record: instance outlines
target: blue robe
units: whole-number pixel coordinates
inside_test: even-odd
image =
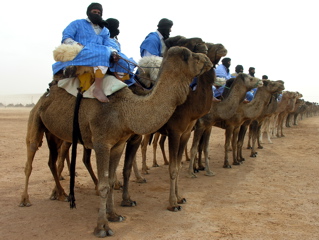
[[[218,66],[215,71],[216,75],[216,77],[226,78],[225,79],[227,80],[233,77],[232,76],[228,71],[227,73],[227,70],[225,66],[221,64],[221,65]]]
[[[153,55],[157,56],[161,56],[162,47],[161,40],[157,32],[152,32],[148,34],[140,46],[140,56],[143,57],[144,55],[144,49]]]
[[[62,62],[57,62],[52,65],[53,73],[54,74],[68,66],[89,66],[93,67],[100,66],[105,66],[110,67],[110,62],[111,50],[108,46],[112,46],[109,31],[105,26],[101,31],[100,34],[96,34],[90,22],[85,19],[80,19],[72,22],[67,26],[63,32],[63,37],[61,42],[63,43],[65,39],[70,38],[85,46],[79,53],[72,61]]]
[[[113,72],[121,72],[126,73],[133,74],[134,68],[135,68],[137,64],[134,60],[133,58],[129,58],[124,54],[121,51],[121,47],[119,42],[115,39],[110,38],[110,46],[115,49],[116,49],[118,53],[122,58],[126,59],[126,61],[122,59],[119,60],[117,64],[110,63],[110,71]]]

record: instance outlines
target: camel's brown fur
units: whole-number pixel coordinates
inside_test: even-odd
[[[222,57],[226,56],[227,52],[227,50],[222,44],[206,43],[208,49],[207,54],[211,61],[215,64],[217,64]],[[150,137],[150,135],[146,135],[143,140],[141,148],[142,152],[142,172],[144,173],[148,173],[148,167],[146,164],[146,153],[147,145],[149,141]],[[160,145],[165,164],[168,164],[167,158],[164,149],[164,143],[166,138],[167,137],[162,135],[160,139]],[[153,152],[154,150],[153,159],[153,166],[158,166],[158,164],[156,160],[156,147],[157,141],[159,138],[157,137],[153,142]],[[198,38],[194,38],[189,41],[193,44],[186,44],[188,45],[190,49],[194,49],[196,44],[200,44],[201,42]],[[135,166],[134,170],[138,182],[143,182],[144,180],[141,176],[137,170]],[[177,37],[176,36],[177,41],[175,42],[179,42],[179,38]],[[184,38],[182,42],[185,42]],[[173,37],[172,42],[174,39]]]
[[[172,115],[176,107],[186,100],[190,83],[194,77],[210,69],[213,65],[205,55],[192,53],[187,48],[175,47],[169,50],[160,70],[159,80],[152,93],[144,97],[135,95],[128,88],[124,88],[109,97],[110,103],[102,103],[95,99],[83,99],[79,113],[79,122],[84,148],[94,149],[96,155],[98,178],[98,189],[101,197],[97,225],[93,234],[99,237],[103,237],[114,234],[108,225],[107,216],[113,220],[121,221],[123,218],[115,213],[113,203],[113,187],[115,176],[115,172],[126,142],[131,135],[135,133],[140,135],[154,132],[164,124]],[[26,138],[28,157],[25,170],[26,177],[25,184],[25,189],[22,195],[20,206],[26,206],[30,205],[28,193],[28,183],[32,168],[32,161],[37,150],[41,145],[44,132],[48,132],[62,140],[72,143],[72,128],[73,111],[76,98],[54,84],[50,89],[50,93],[41,97],[39,101],[30,113]],[[55,165],[58,146],[49,143],[50,151],[49,164],[57,186],[62,188],[59,182]]]
[[[272,94],[283,91],[284,89],[284,85],[283,81],[264,81],[264,86],[259,88],[253,100],[249,103],[241,103],[238,108],[235,115],[231,118],[225,121],[226,125],[225,142],[225,146],[224,150],[225,152],[224,167],[227,168],[231,167],[228,161],[228,151],[231,142],[232,147],[233,159],[233,164],[236,165],[240,164],[240,159],[239,155],[241,152],[242,145],[239,145],[238,140],[238,136],[241,125],[248,120],[256,120],[259,116],[263,114],[267,105],[270,101]]]
[[[195,127],[193,141],[191,149],[191,153],[189,169],[189,177],[197,177],[193,172],[193,168],[195,156],[197,152],[200,141],[203,145],[206,165],[205,169],[208,176],[214,175],[209,166],[209,160],[208,156],[209,142],[211,132],[211,128],[215,125],[217,121],[225,120],[229,119],[234,116],[237,112],[238,107],[243,101],[245,97],[247,91],[248,91],[255,87],[262,87],[262,82],[260,79],[251,77],[246,74],[239,74],[236,78],[232,84],[230,89],[229,94],[223,101],[219,102],[213,102],[210,112],[198,120]],[[203,168],[200,165],[199,168]]]

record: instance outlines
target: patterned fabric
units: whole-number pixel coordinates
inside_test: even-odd
[[[148,34],[142,43],[140,47],[140,56],[143,57],[144,55],[144,50],[145,50],[153,55],[157,56],[161,56],[162,51],[162,47],[161,40],[157,32],[152,32]]]
[[[221,77],[226,79],[227,80],[233,77],[231,75],[228,71],[227,73],[227,70],[225,66],[221,64],[222,65],[220,65],[217,67],[215,73],[216,71],[216,77]]]
[[[72,61],[62,62],[57,62],[52,65],[53,73],[54,74],[68,66],[89,66],[93,67],[98,66],[104,66],[109,67],[110,63],[111,49],[112,43],[109,37],[109,30],[104,27],[99,34],[96,34],[90,22],[85,19],[80,19],[72,22],[67,26],[63,32],[63,37],[61,42],[63,43],[65,39],[70,38],[85,46],[82,50]]]
[[[137,64],[133,58],[129,58],[124,54],[121,51],[120,43],[115,39],[114,38],[110,38],[110,46],[118,51],[118,53],[121,57],[125,59],[126,60],[121,59],[117,62],[119,63],[111,63],[109,67],[111,72],[119,72],[132,74],[134,70],[134,69]]]

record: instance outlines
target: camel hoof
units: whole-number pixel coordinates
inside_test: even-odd
[[[140,179],[136,179],[136,183],[145,183],[148,181],[144,178],[138,178]]]
[[[197,178],[197,175],[193,174],[195,173],[190,173],[192,174],[189,174],[189,178]]]
[[[200,171],[204,171],[205,169],[206,168],[202,166],[197,169]]]
[[[117,181],[114,185],[113,189],[116,190],[121,190],[123,187],[122,183],[119,181]]]
[[[247,149],[252,149],[252,147],[247,147]]]
[[[29,202],[21,202],[19,205],[19,207],[29,207],[33,205]]]
[[[194,169],[194,173],[199,173],[199,169]]]
[[[157,164],[153,164],[152,167],[158,167],[160,166],[156,163]]]
[[[177,212],[182,210],[182,207],[180,206],[175,206],[171,207],[169,207],[166,209],[173,212]]]
[[[263,149],[263,146],[258,146],[258,149]]]
[[[242,163],[238,162],[233,162],[233,165],[240,165]]]
[[[232,168],[231,165],[227,164],[228,165],[223,165],[223,168]]]
[[[137,205],[136,201],[130,200],[124,200],[121,202],[121,206],[124,207],[133,207],[137,206]]]
[[[99,229],[95,228],[94,233],[95,236],[99,238],[103,238],[109,236],[113,236],[114,234],[112,230],[110,229],[106,230],[102,229]]]
[[[185,198],[183,198],[179,200],[178,203],[181,204],[185,204],[187,202]]]
[[[60,176],[59,180],[61,181],[66,179],[62,176]]]
[[[215,176],[215,173],[210,171],[208,173],[207,171],[205,175],[208,176]]]
[[[125,217],[120,215],[118,215],[114,213],[113,214],[109,214],[107,218],[109,220],[107,221],[114,222],[121,222],[125,220]]]

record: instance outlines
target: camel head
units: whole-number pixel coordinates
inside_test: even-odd
[[[227,55],[227,49],[221,44],[206,43],[206,44],[208,48],[208,52],[207,54],[210,59],[214,65],[214,67],[218,64],[221,58]]]
[[[238,79],[236,78],[243,79],[245,83],[245,84],[248,88],[250,90],[254,88],[258,88],[263,86],[263,81],[261,79],[254,77],[251,76],[247,74],[241,73],[235,78]]]
[[[168,48],[175,46],[180,46],[185,47],[192,51],[193,52],[198,53],[202,53],[207,54],[207,47],[204,41],[200,38],[187,38],[177,35],[179,36],[172,37],[165,40],[165,44],[167,47]]]
[[[284,81],[280,80],[275,81],[269,80],[263,80],[264,87],[265,86],[266,86],[269,92],[274,93],[278,93],[280,94],[285,89],[284,85]]]
[[[183,69],[183,66],[178,66],[180,65],[184,65],[184,68],[188,66],[188,69],[197,76],[198,76],[212,68],[213,64],[212,63],[206,55],[202,53],[197,53],[191,52],[188,48],[175,46],[168,49],[167,53],[163,60],[162,67],[165,63],[165,65],[169,65],[174,68],[178,68]]]

